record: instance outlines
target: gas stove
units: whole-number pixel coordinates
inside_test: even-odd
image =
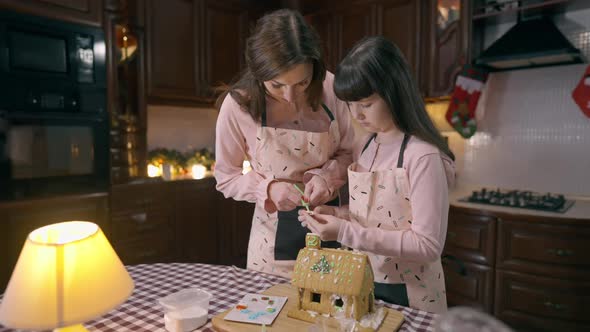
[[[473,191],[470,196],[460,199],[458,201],[493,205],[544,211],[560,213],[564,213],[573,205],[575,201],[566,199],[562,194],[540,193],[529,191],[492,189],[483,188],[478,191]]]

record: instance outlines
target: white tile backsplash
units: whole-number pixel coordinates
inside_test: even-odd
[[[462,139],[459,135],[451,134],[449,138],[451,147],[458,157],[457,163],[458,179],[460,183],[581,195],[590,196],[590,118],[586,117],[574,102],[570,94],[582,76],[587,65],[569,65],[494,73],[490,75],[478,107],[478,130],[474,136],[467,140]]]

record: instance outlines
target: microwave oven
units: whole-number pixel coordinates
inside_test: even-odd
[[[82,193],[107,191],[109,184],[109,117],[106,111],[106,66],[104,34],[101,29],[12,12],[0,11],[0,200],[11,200]]]
[[[0,109],[12,112],[73,112],[96,113],[105,112],[105,104],[99,105],[106,91],[106,61],[104,33],[101,29],[7,11],[0,11],[0,95]]]

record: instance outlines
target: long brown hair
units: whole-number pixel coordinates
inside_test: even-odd
[[[455,157],[427,114],[425,106],[404,56],[395,44],[382,36],[364,38],[354,46],[338,66],[335,74],[334,85],[335,94],[343,101],[357,101],[368,97],[376,93],[386,102],[391,113],[395,126],[404,133],[415,136],[433,145],[454,160]]]
[[[247,39],[245,52],[246,68],[237,80],[219,96],[215,104],[219,109],[228,93],[250,114],[255,121],[259,121],[262,113],[266,107],[266,91],[263,82],[274,78],[298,64],[309,63],[313,64],[313,73],[311,81],[306,89],[307,101],[313,110],[317,110],[321,102],[326,69],[323,61],[319,36],[315,30],[307,24],[299,12],[287,9],[282,9],[270,13],[259,19],[251,36]]]

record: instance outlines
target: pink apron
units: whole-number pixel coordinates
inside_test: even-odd
[[[262,113],[261,125],[257,131],[257,142],[255,150],[256,171],[267,176],[271,176],[278,180],[299,183],[299,187],[303,190],[302,182],[304,173],[311,169],[322,167],[337,150],[340,139],[337,122],[328,107],[321,105],[330,118],[331,122],[327,132],[312,132],[290,129],[275,128],[266,126],[266,112]],[[256,204],[249,241],[247,263],[248,269],[270,273],[290,278],[298,251],[305,246],[305,235],[308,231],[297,219],[297,212],[298,208],[292,211],[268,213],[261,204]],[[335,243],[323,243],[329,247],[340,247]]]
[[[410,136],[405,135],[399,154],[397,168],[377,171],[356,172],[356,163],[351,165],[348,170],[349,188],[349,199],[351,219],[366,227],[378,227],[382,229],[403,231],[411,229],[412,214],[411,203],[409,199],[410,188],[407,174],[403,166],[403,156],[405,148]],[[391,302],[431,312],[441,313],[447,310],[444,276],[440,259],[429,263],[414,263],[395,257],[389,257],[368,253],[374,272],[376,297]],[[366,148],[375,136],[373,136],[364,148]]]

